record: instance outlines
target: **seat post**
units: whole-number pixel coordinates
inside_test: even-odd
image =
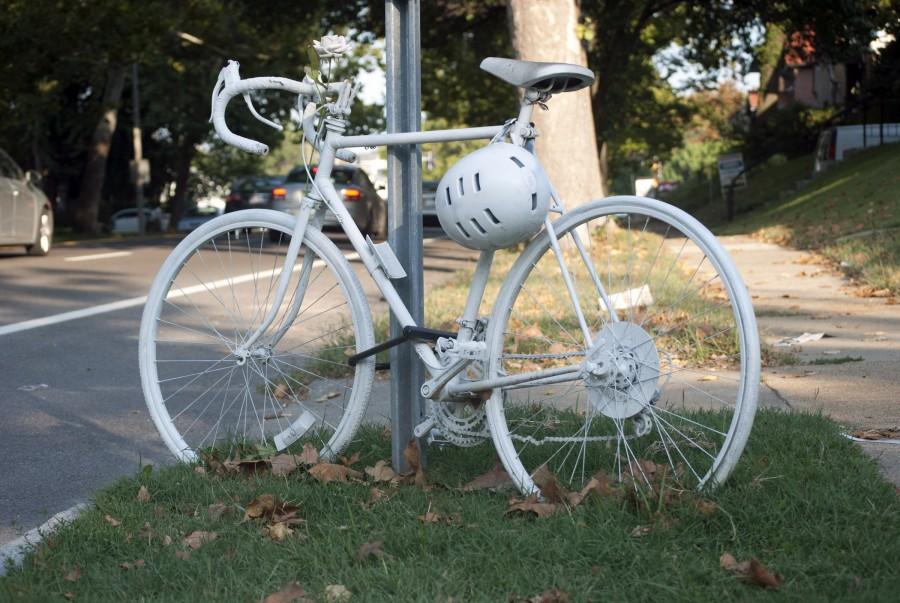
[[[527,140],[534,137],[534,133],[531,123],[531,119],[535,103],[541,102],[549,98],[549,94],[538,91],[532,88],[528,88],[524,92],[515,126],[509,134],[514,144],[518,146],[524,146]]]

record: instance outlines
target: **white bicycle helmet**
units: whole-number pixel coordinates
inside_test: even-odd
[[[435,204],[441,225],[450,238],[465,247],[478,250],[496,249],[511,246],[532,237],[542,226],[549,210],[550,186],[543,169],[533,155],[521,147],[507,143],[493,143],[465,156],[452,166],[440,180],[436,194]]]

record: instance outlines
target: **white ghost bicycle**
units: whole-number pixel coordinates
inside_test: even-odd
[[[193,461],[201,450],[252,441],[281,450],[312,441],[326,458],[345,448],[364,419],[376,369],[376,353],[394,344],[412,345],[428,371],[420,390],[428,402],[427,418],[415,428],[417,436],[434,435],[462,447],[491,439],[507,471],[523,493],[535,493],[534,472],[544,466],[569,488],[578,488],[599,471],[639,487],[663,468],[683,483],[699,489],[722,483],[734,468],[750,433],[757,402],[760,359],[756,321],[747,291],[727,252],[704,226],[681,210],[656,200],[630,196],[605,197],[568,212],[534,154],[533,108],[556,95],[590,86],[594,74],[580,66],[487,58],[481,68],[524,91],[518,115],[500,126],[355,136],[344,133],[357,87],[346,81],[326,84],[275,77],[240,78],[236,62],[225,68],[213,93],[212,122],[223,141],[251,153],[266,153],[267,146],[230,132],[224,117],[227,103],[242,94],[256,117],[248,94],[270,89],[297,95],[304,136],[319,155],[316,167],[309,166],[308,186],[297,214],[254,208],[221,216],[192,231],[170,254],[152,285],[140,328],[140,362],[143,390],[153,419],[166,444],[179,459]],[[457,162],[440,181],[436,205],[447,236],[480,254],[456,332],[442,332],[416,324],[391,283],[406,276],[390,247],[361,235],[334,184],[336,159],[355,160],[348,148],[484,139],[487,145]],[[402,338],[377,343],[367,299],[356,273],[368,272],[402,329]],[[493,267],[503,278],[489,317],[478,315]],[[340,225],[354,251],[345,256],[321,231],[324,222]],[[517,258],[508,246],[525,245]]]

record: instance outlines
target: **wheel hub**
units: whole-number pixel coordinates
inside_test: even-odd
[[[659,356],[652,338],[641,326],[631,322],[622,321],[608,324],[595,334],[592,345],[588,350],[582,375],[587,388],[589,399],[595,411],[615,419],[624,419],[638,414],[651,403],[656,392],[659,378]]]

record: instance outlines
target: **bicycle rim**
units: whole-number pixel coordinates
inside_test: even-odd
[[[363,362],[350,369],[345,358],[374,344],[371,319],[362,289],[347,262],[334,245],[318,231],[308,230],[292,273],[288,292],[272,325],[245,357],[235,353],[256,329],[272,304],[294,221],[290,215],[264,210],[249,210],[223,216],[200,227],[179,244],[166,261],[151,288],[141,325],[140,360],[143,389],[151,415],[168,448],[181,460],[193,461],[201,451],[215,449],[224,456],[271,451],[310,442],[327,458],[342,450],[352,437],[365,411],[374,375],[374,361]],[[294,320],[288,324],[300,281],[305,277],[307,285]],[[287,324],[282,339],[274,342],[273,333]]]
[[[549,380],[494,390],[487,411],[494,443],[510,475],[525,494],[541,490],[533,475],[542,466],[567,488],[583,488],[594,476],[621,483],[638,491],[658,488],[663,481],[687,488],[706,488],[721,483],[730,474],[746,443],[755,413],[759,378],[759,342],[749,296],[727,253],[708,230],[686,213],[658,201],[634,197],[614,197],[578,208],[555,223],[565,266],[581,312],[580,318],[547,233],[543,231],[526,249],[510,271],[499,294],[488,332],[489,374],[496,377],[568,366],[576,367],[576,377],[556,382]],[[573,242],[574,231],[583,236],[588,263]]]

